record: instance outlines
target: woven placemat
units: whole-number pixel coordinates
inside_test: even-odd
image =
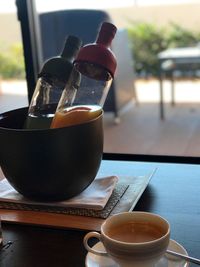
[[[16,203],[12,202],[0,201],[0,209],[25,210],[30,211],[31,211],[57,213],[61,214],[74,215],[87,216],[99,218],[103,218],[103,219],[107,218],[112,211],[115,206],[123,195],[127,189],[129,185],[124,183],[117,183],[112,193],[112,194],[103,210],[96,210],[80,208],[73,208],[57,207],[38,205],[37,203],[33,204],[26,204]]]

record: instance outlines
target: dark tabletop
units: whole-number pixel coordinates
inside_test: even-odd
[[[157,170],[139,201],[134,210],[146,211],[153,212],[165,217],[169,222],[171,226],[171,238],[182,244],[191,256],[200,258],[200,166],[196,165],[180,164],[151,163],[133,162],[103,161],[99,174],[116,175],[140,175],[150,172],[157,166]],[[4,245],[11,240],[10,245],[2,249],[0,253],[0,267],[61,267],[65,266],[74,267],[80,267],[84,266],[86,251],[83,246],[82,240],[86,232],[82,231],[62,229],[51,229],[46,227],[30,226],[2,223]],[[191,264],[191,267],[197,265]]]

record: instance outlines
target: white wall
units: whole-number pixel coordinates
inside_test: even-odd
[[[200,32],[200,4],[185,4],[183,5],[177,5],[165,6],[167,5],[159,6],[144,6],[115,9],[109,9],[108,11],[111,15],[116,25],[120,28],[127,27],[130,21],[143,21],[155,23],[159,25],[165,25],[172,21],[177,23],[189,29]],[[0,45],[2,42],[6,44],[21,41],[21,35],[19,22],[15,13],[7,14],[0,14]],[[0,47],[1,51],[2,49],[1,45]]]
[[[114,21],[118,27],[125,27],[129,25],[129,21],[143,21],[155,23],[159,25],[165,25],[172,21],[177,23],[189,29],[200,32],[200,4],[185,4],[181,5],[172,5],[166,6],[168,5],[156,6],[145,6],[133,7],[117,9],[112,9],[108,10],[112,17],[113,17]]]

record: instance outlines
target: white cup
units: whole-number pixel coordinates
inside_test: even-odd
[[[101,233],[93,232],[89,232],[84,238],[84,247],[90,252],[95,254],[104,256],[108,255],[118,264],[123,267],[153,267],[166,252],[170,238],[170,225],[165,219],[158,215],[147,212],[124,212],[112,216],[105,220],[101,227]],[[95,237],[101,241],[105,248],[106,252],[98,251],[92,248],[88,245],[88,241],[91,237]]]

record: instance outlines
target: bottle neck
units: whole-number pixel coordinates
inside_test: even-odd
[[[97,44],[101,44],[107,47],[110,47],[111,45],[111,43],[116,33],[116,28],[113,24],[105,22],[102,25],[97,37],[96,42]]]
[[[111,46],[111,43],[113,39],[113,36],[107,35],[102,35],[104,34],[100,35],[99,35],[96,41],[97,44],[99,44],[103,45],[108,48],[109,47]]]
[[[61,54],[60,56],[65,59],[71,62],[73,62],[74,59],[78,51],[78,49],[76,49],[73,47],[65,47],[65,48]]]

